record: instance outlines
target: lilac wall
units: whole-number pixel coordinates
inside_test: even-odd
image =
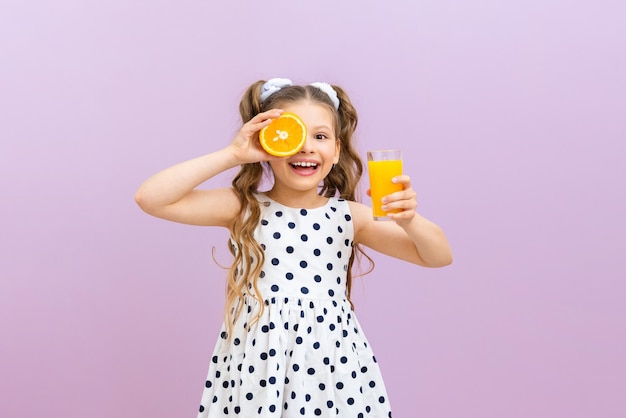
[[[443,226],[453,246],[456,262],[447,269],[424,270],[375,254],[377,269],[354,287],[357,311],[382,366],[396,417],[453,418],[624,417],[626,377],[625,237],[626,73],[626,8],[622,1],[601,0],[364,2],[303,0],[250,2],[164,1],[11,0],[0,3],[0,188],[2,195],[0,279],[0,417],[194,417],[221,317],[224,272],[210,258],[214,244],[218,261],[228,262],[224,231],[172,224],[143,215],[132,200],[139,182],[163,167],[226,145],[238,127],[236,106],[245,86],[257,79],[283,75],[299,82],[324,80],[345,86],[360,112],[359,149],[400,146],[419,195],[420,211]],[[232,172],[214,183],[226,184]]]

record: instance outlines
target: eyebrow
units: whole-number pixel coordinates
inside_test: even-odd
[[[316,130],[325,129],[332,131],[333,130],[330,126],[326,125],[318,125],[313,127],[308,129]]]

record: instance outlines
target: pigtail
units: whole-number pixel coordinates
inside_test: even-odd
[[[242,120],[244,124],[261,112],[262,105],[260,95],[262,87],[265,82],[264,80],[259,80],[250,86],[245,92],[240,102],[239,109]]]
[[[363,163],[358,153],[353,145],[353,141],[352,137],[356,129],[358,122],[358,115],[349,98],[345,91],[338,86],[334,85],[333,88],[337,93],[340,105],[337,111],[336,135],[340,143],[341,150],[339,161],[325,179],[321,192],[324,196],[329,197],[339,194],[339,197],[349,200],[358,201],[357,187],[363,173]]]
[[[261,308],[256,314],[255,318],[246,326],[250,326],[262,315],[264,304],[257,283],[265,258],[263,250],[254,238],[254,231],[260,219],[260,207],[255,195],[258,191],[263,176],[264,168],[260,162],[242,165],[239,172],[232,181],[232,186],[240,201],[241,205],[240,211],[231,228],[231,243],[229,247],[234,257],[232,266],[228,273],[227,282],[225,312],[228,335],[231,335],[232,327],[241,313],[244,306],[244,298],[247,293],[258,301]],[[261,111],[260,89],[265,82],[261,80],[251,85],[244,94],[239,106],[242,123],[246,123]]]
[[[334,196],[338,193],[341,198],[353,201],[359,201],[358,190],[358,185],[363,173],[363,163],[359,154],[353,144],[353,136],[358,124],[358,115],[347,94],[341,87],[334,85],[332,87],[336,91],[340,103],[337,112],[337,137],[340,142],[341,149],[339,161],[325,179],[322,192],[326,197]],[[351,299],[351,292],[354,275],[353,266],[356,260],[358,266],[362,265],[360,261],[364,258],[368,261],[368,268],[356,276],[368,274],[374,269],[374,260],[365,252],[360,244],[355,242],[353,251],[348,263],[347,280],[347,298],[354,310],[354,306]]]

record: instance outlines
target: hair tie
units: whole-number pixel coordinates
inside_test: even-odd
[[[293,85],[292,84],[291,80],[283,78],[272,78],[264,83],[261,88],[260,97],[261,102],[263,102],[270,96],[274,93],[285,87]]]
[[[329,83],[321,82],[316,82],[309,84],[321,90],[328,95],[336,110],[338,109],[340,103],[339,100],[337,93]]]

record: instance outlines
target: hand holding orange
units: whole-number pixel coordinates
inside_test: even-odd
[[[280,157],[287,157],[295,154],[299,152],[305,144],[307,133],[306,127],[304,123],[295,113],[285,112],[275,119],[268,125],[259,131],[259,140],[262,147],[268,154]]]

